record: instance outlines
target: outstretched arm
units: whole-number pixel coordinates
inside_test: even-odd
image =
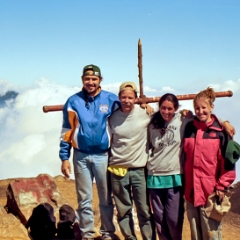
[[[233,137],[236,132],[234,126],[233,126],[227,121],[223,121],[225,122],[222,122],[224,128],[227,133],[233,138]]]

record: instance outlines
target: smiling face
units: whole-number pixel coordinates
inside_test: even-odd
[[[87,70],[88,75],[85,75],[82,77],[83,87],[88,93],[90,96],[94,96],[99,92],[101,80],[103,80],[100,77],[93,75],[93,71],[89,70],[88,72]]]
[[[122,91],[119,93],[119,99],[121,103],[121,108],[122,112],[131,112],[129,111],[133,110],[136,98],[136,93],[132,90],[131,86],[128,91],[128,88],[124,88],[127,89]]]
[[[211,121],[211,113],[214,107],[213,104],[211,106],[209,102],[206,98],[196,98],[194,102],[194,106],[195,114],[200,121],[203,122],[207,123]]]
[[[174,106],[173,102],[166,100],[164,101],[163,101],[159,107],[159,110],[161,115],[166,122],[169,122],[173,119],[175,112],[178,110],[174,108]]]

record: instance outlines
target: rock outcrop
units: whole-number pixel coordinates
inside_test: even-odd
[[[23,224],[25,225],[32,213],[33,208],[34,208],[41,203],[48,203],[52,205],[54,209],[54,212],[58,212],[58,209],[64,204],[68,202],[61,194],[58,189],[57,185],[51,176],[47,174],[41,174],[34,178],[23,178],[17,179],[9,184],[7,188],[7,203],[8,213],[11,213],[18,217]]]
[[[0,239],[3,240],[26,240],[30,239],[28,235],[28,231],[27,230],[16,217],[12,214],[8,214],[5,209],[1,204],[0,207]]]

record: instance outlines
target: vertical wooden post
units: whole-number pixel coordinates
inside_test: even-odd
[[[139,80],[140,96],[138,97],[143,98],[144,98],[143,89],[143,83],[142,68],[142,44],[140,39],[139,38],[138,45],[138,64],[139,76],[138,74]]]

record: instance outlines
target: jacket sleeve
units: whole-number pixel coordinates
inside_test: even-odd
[[[110,115],[115,111],[121,107],[121,106],[118,96],[114,94],[111,94],[110,96],[111,108]]]
[[[63,109],[63,120],[61,133],[60,140],[60,147],[59,156],[62,161],[64,160],[68,160],[70,157],[70,152],[72,145],[72,136],[75,130],[75,124],[76,114],[74,110],[72,108],[69,99],[64,106]]]
[[[224,130],[222,133],[220,144],[221,149],[219,150],[218,157],[218,175],[219,177],[216,185],[216,189],[219,190],[225,190],[232,184],[236,177],[235,166],[236,165],[232,163],[228,160],[224,158],[226,149],[226,147],[231,138],[230,137]]]

